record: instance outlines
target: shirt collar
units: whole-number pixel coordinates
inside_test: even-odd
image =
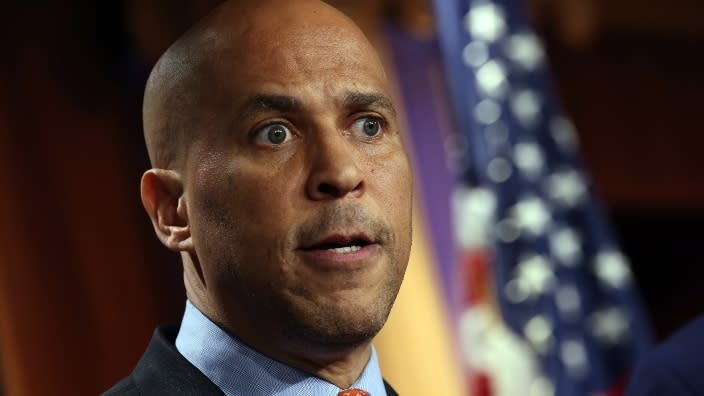
[[[326,395],[335,396],[341,389],[337,386],[303,371],[286,365],[262,354],[249,347],[235,337],[230,335],[211,321],[187,300],[184,316],[175,344],[179,352],[223,391],[227,395],[276,395],[317,396]],[[385,390],[375,350],[372,346],[370,359],[359,377],[351,387],[363,389],[373,396],[386,396]]]

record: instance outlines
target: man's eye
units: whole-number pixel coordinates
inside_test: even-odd
[[[261,128],[255,135],[255,139],[259,142],[268,145],[280,145],[290,140],[291,138],[291,133],[289,129],[285,126],[281,124],[271,124]]]
[[[381,131],[381,122],[378,118],[370,117],[365,117],[355,121],[352,127],[353,131],[362,134],[367,137],[374,137],[378,135]]]

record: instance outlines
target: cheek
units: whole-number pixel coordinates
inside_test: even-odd
[[[413,202],[412,195],[413,185],[411,169],[408,159],[403,151],[399,151],[391,157],[387,157],[371,170],[378,195],[377,203],[388,225],[392,227],[396,237],[395,254],[399,263],[405,266],[408,252],[410,250],[412,230],[412,212]]]
[[[298,192],[298,183],[295,176],[273,166],[267,170],[265,166],[241,166],[236,172],[232,172],[228,177],[232,198],[229,204],[237,215],[235,220],[243,223],[252,234],[263,236],[276,234],[280,238],[282,231],[290,227],[291,217],[295,212],[294,197]]]
[[[265,268],[272,273],[286,270],[287,254],[291,249],[291,231],[297,223],[301,210],[296,205],[295,195],[299,193],[299,183],[291,167],[280,167],[275,164],[261,164],[257,162],[242,160],[226,173],[227,193],[222,205],[228,208],[229,217],[227,221],[234,223],[238,231],[235,241],[229,241],[241,247],[237,255],[251,265],[253,261],[260,270]]]
[[[200,204],[193,232],[194,244],[207,278],[215,285],[215,289],[226,293],[234,287],[246,289],[254,293],[261,287],[276,287],[282,279],[282,273],[287,271],[285,256],[288,225],[290,221],[289,211],[281,205],[289,202],[281,196],[281,191],[261,181],[230,174],[219,183],[219,188],[211,190],[203,190],[199,200]]]
[[[385,209],[389,209],[401,216],[405,213],[408,218],[408,212],[412,205],[412,193],[413,185],[411,169],[408,159],[404,152],[400,151],[392,156],[381,161],[378,164],[372,171],[374,177],[384,198]]]
[[[255,231],[259,225],[273,225],[272,220],[285,215],[289,201],[286,197],[290,196],[293,183],[290,167],[285,161],[264,161],[260,158],[252,158],[250,153],[237,152],[225,154],[216,160],[203,161],[194,181],[198,195],[196,199],[205,202],[212,202],[211,207],[226,208],[230,215],[221,219],[225,221],[230,221],[240,224],[243,229],[249,231],[250,224]]]

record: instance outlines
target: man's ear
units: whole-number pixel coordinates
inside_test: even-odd
[[[185,200],[183,184],[179,173],[173,170],[157,169],[151,169],[145,172],[141,180],[141,196],[143,205],[151,220],[158,238],[168,248],[175,251],[193,251],[193,247],[188,216],[188,212]]]

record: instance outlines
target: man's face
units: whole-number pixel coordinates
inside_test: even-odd
[[[236,334],[252,338],[273,331],[321,344],[365,342],[383,326],[406,270],[411,240],[411,208],[412,178],[382,68],[368,44],[345,28],[290,29],[285,35],[275,29],[247,31],[232,52],[225,51],[212,71],[216,77],[210,121],[188,154],[184,176],[186,200],[195,253],[201,266],[211,316]]]

